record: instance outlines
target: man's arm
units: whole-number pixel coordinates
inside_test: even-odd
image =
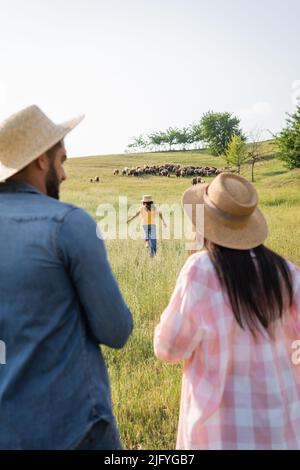
[[[132,316],[124,301],[107,259],[104,243],[96,234],[97,224],[83,209],[75,208],[68,213],[63,222],[58,235],[58,248],[61,256],[78,294],[88,324],[92,333],[98,342],[113,348],[119,348],[123,347],[131,333],[133,326]]]

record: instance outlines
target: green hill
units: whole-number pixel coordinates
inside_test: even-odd
[[[152,344],[154,328],[169,300],[179,271],[187,256],[183,240],[158,240],[158,256],[151,260],[146,251],[142,240],[116,240],[106,242],[109,258],[126,300],[134,315],[135,329],[130,341],[122,352],[105,350],[105,355],[112,383],[113,402],[125,448],[130,449],[175,449],[181,383],[181,366],[172,366],[161,363],[154,357]],[[223,167],[224,163],[221,159],[208,155],[205,151],[195,152],[183,152],[105,156],[71,159],[66,162],[66,169],[69,179],[63,184],[61,199],[74,203],[86,209],[95,218],[98,205],[104,203],[113,204],[117,209],[119,196],[127,196],[130,204],[139,202],[143,194],[152,194],[157,203],[179,203],[183,191],[191,184],[191,178],[172,178],[149,176],[140,177],[114,176],[112,170],[148,164],[179,163],[185,165],[210,166]],[[255,167],[255,185],[259,195],[261,207],[266,216],[269,226],[268,246],[300,265],[300,170],[287,171],[280,161],[273,159],[274,147],[273,142],[265,142],[265,156]],[[244,166],[241,173],[250,180],[250,166]],[[93,176],[99,176],[101,180],[100,184],[88,182]]]

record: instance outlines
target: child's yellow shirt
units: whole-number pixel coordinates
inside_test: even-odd
[[[140,209],[140,215],[144,226],[145,225],[155,225],[156,223],[157,210],[156,209],[154,205],[151,210],[152,211],[147,211],[143,205]]]

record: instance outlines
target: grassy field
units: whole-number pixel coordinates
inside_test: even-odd
[[[175,284],[176,278],[187,256],[183,240],[178,241],[166,240],[159,241],[157,258],[150,259],[142,241],[118,240],[106,242],[110,261],[125,298],[133,314],[135,323],[134,333],[123,351],[104,350],[112,385],[113,404],[121,432],[124,449],[175,449],[181,383],[181,365],[173,365],[163,364],[154,357],[152,344],[154,328],[167,304]],[[112,203],[117,209],[119,196],[127,196],[129,204],[138,203],[143,194],[152,194],[156,203],[176,203],[180,200],[182,192],[189,187],[191,178],[171,178],[147,176],[140,178],[120,176],[113,176],[113,169],[148,164],[178,163],[195,165],[223,167],[224,163],[221,159],[207,155],[204,150],[199,152],[184,152],[106,156],[71,159],[66,162],[66,169],[69,179],[62,185],[61,200],[71,202],[84,208],[96,219],[96,210],[100,203]],[[260,206],[268,221],[270,233],[266,244],[300,266],[300,170],[287,171],[282,163],[274,159],[266,159],[256,164],[255,183],[260,199]],[[250,166],[245,166],[241,173],[250,180]],[[101,177],[101,184],[90,183],[89,179],[97,175]],[[266,143],[266,149],[272,151],[272,143]]]

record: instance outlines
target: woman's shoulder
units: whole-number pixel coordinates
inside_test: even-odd
[[[208,275],[210,274],[214,275],[214,269],[208,253],[205,249],[189,256],[184,265],[181,271],[185,274],[194,273],[198,273],[202,275],[204,274]]]
[[[199,297],[204,298],[209,294],[210,297],[216,293],[220,293],[220,284],[212,262],[207,251],[201,251],[190,256],[186,261],[179,275],[178,282],[182,287],[183,289],[187,289],[191,292],[193,292],[193,296],[198,299]]]
[[[200,266],[204,267],[206,266],[208,267],[212,265],[209,254],[207,250],[204,249],[191,255],[189,257],[187,261],[189,263],[192,265]]]
[[[285,260],[287,263],[291,271],[295,273],[296,274],[300,275],[300,267],[295,264],[288,259],[285,259]]]

